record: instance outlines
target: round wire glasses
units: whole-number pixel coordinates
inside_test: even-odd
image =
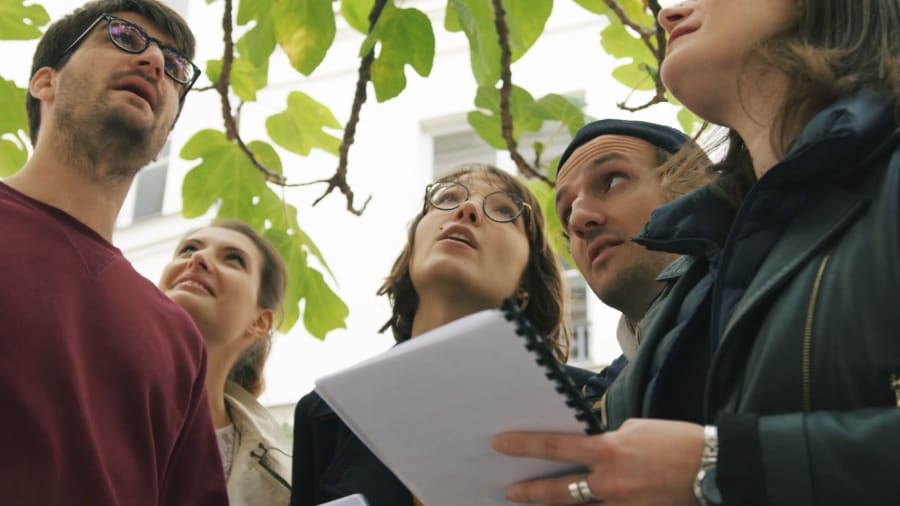
[[[496,191],[483,196],[482,208],[484,215],[493,221],[500,223],[512,222],[522,214],[526,208],[530,210],[530,205],[508,192],[502,191]],[[471,196],[470,190],[460,182],[442,182],[428,185],[426,189],[426,198],[428,203],[437,209],[447,211],[456,209]]]

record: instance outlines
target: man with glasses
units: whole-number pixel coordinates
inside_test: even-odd
[[[34,153],[23,169],[0,185],[0,260],[3,282],[0,286],[0,400],[4,401],[0,424],[6,458],[0,482],[0,503],[12,505],[227,505],[225,482],[205,393],[206,359],[203,341],[189,317],[132,268],[121,252],[110,243],[116,218],[136,173],[159,154],[178,115],[185,95],[200,73],[191,60],[195,39],[182,17],[156,0],[102,0],[88,3],[48,27],[36,50],[26,104]]]

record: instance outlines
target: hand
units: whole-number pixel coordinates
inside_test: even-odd
[[[506,455],[533,457],[585,465],[589,470],[588,475],[576,474],[516,483],[507,488],[507,499],[516,502],[561,505],[574,503],[567,484],[586,479],[594,496],[604,505],[645,505],[698,506],[692,491],[692,482],[698,470],[703,446],[703,427],[693,423],[647,419],[629,419],[617,430],[594,436],[542,433],[506,433],[495,436],[492,443],[495,450]]]

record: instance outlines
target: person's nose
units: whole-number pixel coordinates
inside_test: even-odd
[[[470,196],[470,198],[461,203],[459,207],[454,212],[454,219],[462,221],[466,221],[475,225],[480,225],[483,221],[482,201],[477,199],[477,201]]]
[[[165,71],[165,57],[161,48],[157,42],[151,41],[147,48],[142,52],[134,55],[133,61],[133,65],[139,68],[147,77],[152,78],[155,82],[159,82],[163,78]]]
[[[579,238],[583,239],[593,231],[604,225],[606,220],[605,216],[596,204],[582,197],[577,197],[571,206],[571,211],[569,219],[569,234]]]
[[[693,9],[690,2],[685,1],[672,6],[661,9],[657,17],[659,24],[665,29],[667,33],[671,33],[674,28],[684,19],[689,16]]]
[[[208,272],[212,270],[212,263],[205,252],[202,250],[196,250],[189,256],[188,268],[192,270],[194,269]]]

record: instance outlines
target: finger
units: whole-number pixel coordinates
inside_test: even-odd
[[[492,440],[492,445],[495,450],[501,453],[512,456],[540,458],[563,462],[585,464],[596,461],[602,457],[602,435],[592,436],[569,434],[513,432],[496,435]]]
[[[519,482],[508,487],[506,491],[507,498],[513,502],[552,505],[578,505],[602,503],[602,498],[596,498],[596,502],[584,502],[583,497],[577,493],[577,483],[587,478],[582,474],[574,474],[565,476]],[[569,487],[576,483],[576,492],[571,492]]]

